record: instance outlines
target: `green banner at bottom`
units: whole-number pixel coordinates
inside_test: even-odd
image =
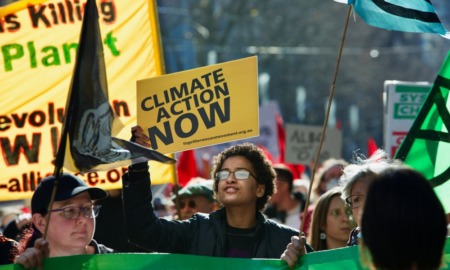
[[[286,262],[275,259],[250,259],[228,258],[173,254],[149,253],[123,253],[117,254],[88,255],[80,255],[45,259],[44,270],[58,270],[62,269],[67,270],[75,269],[73,270],[122,269],[189,269],[195,270],[208,269],[227,269],[231,270],[240,269],[246,270],[257,269],[270,269],[274,270],[281,269],[288,269]],[[355,270],[364,269],[359,262],[358,246],[311,253],[303,257],[301,261],[294,269],[301,270],[324,270],[322,269],[333,270],[343,269],[350,270]],[[440,269],[445,269],[450,270],[450,238],[447,238],[444,254],[444,266]],[[0,266],[0,270],[18,270],[25,269],[20,265],[10,264],[10,265]]]

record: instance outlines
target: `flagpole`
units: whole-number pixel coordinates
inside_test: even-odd
[[[67,125],[63,125],[63,128],[57,153],[54,164],[55,164],[53,175],[55,179],[52,191],[51,196],[47,210],[46,222],[44,230],[43,239],[45,240],[47,235],[49,223],[50,222],[51,212],[52,207],[56,193],[58,185],[59,179],[62,173],[64,161],[67,138],[68,132]]]
[[[319,144],[316,154],[315,160],[312,172],[311,180],[309,186],[307,197],[305,203],[305,207],[303,211],[303,217],[299,228],[300,234],[300,238],[304,229],[305,221],[307,216],[313,182],[315,178],[316,169],[319,162],[320,155],[323,144],[329,117],[330,111],[331,106],[334,94],[335,86],[339,69],[340,63],[341,58],[346,36],[350,16],[352,9],[352,5],[349,5],[344,28],[341,40],[340,48],[339,49],[337,61],[333,78],[330,89],[330,93],[328,101],[326,113]]]
[[[179,184],[178,178],[178,174],[176,169],[175,167],[174,183],[174,187],[173,185],[172,191],[174,191],[175,199],[175,206],[176,210],[177,220],[182,220],[181,215],[180,200],[178,191],[182,188]],[[174,164],[173,166],[175,166]]]

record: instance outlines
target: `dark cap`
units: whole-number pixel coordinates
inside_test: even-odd
[[[188,196],[201,195],[206,197],[210,202],[214,201],[214,197],[213,186],[214,181],[201,178],[194,178],[189,181],[187,185],[178,191],[178,195],[179,197]],[[172,197],[172,200],[175,200],[175,197]]]
[[[274,164],[273,167],[277,174],[278,175],[283,177],[286,178],[287,181],[292,182],[294,177],[292,172],[290,168],[286,165],[282,163],[276,163],[278,164]]]
[[[293,191],[292,190],[293,186],[293,182],[294,178],[292,170],[285,164],[281,163],[276,163],[278,164],[274,164],[273,167],[276,173],[281,179],[277,178],[278,181],[283,181],[288,183],[289,185],[289,190]]]
[[[57,189],[54,201],[61,201],[69,199],[83,192],[88,191],[90,196],[92,200],[97,200],[106,198],[108,196],[107,192],[100,188],[92,187],[88,186],[83,180],[76,176],[68,173],[64,173],[59,177]],[[43,179],[34,192],[31,201],[32,214],[37,213],[46,214],[50,200],[52,194],[53,188],[55,181],[55,176],[53,175],[47,177]]]

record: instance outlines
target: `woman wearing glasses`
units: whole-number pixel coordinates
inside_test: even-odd
[[[188,220],[184,221],[170,221],[157,217],[151,204],[152,195],[149,183],[150,179],[147,163],[141,163],[130,166],[128,173],[123,175],[123,193],[124,207],[128,236],[131,242],[150,251],[223,257],[258,258],[279,258],[285,251],[283,259],[291,266],[295,265],[298,257],[305,252],[304,247],[296,236],[291,244],[291,237],[300,235],[297,230],[276,223],[266,219],[261,213],[269,198],[274,193],[274,184],[275,172],[262,150],[252,144],[246,143],[228,148],[215,157],[212,174],[214,181],[213,187],[216,197],[223,207],[207,215],[198,213]],[[141,127],[133,127],[132,132],[137,143],[148,146],[148,137],[142,133]]]
[[[95,204],[97,200],[103,199],[107,197],[107,193],[100,188],[90,187],[81,179],[71,174],[63,173],[58,180],[57,187],[51,213],[47,212],[55,180],[55,176],[50,176],[43,179],[34,192],[31,202],[32,214],[32,230],[27,237],[23,238],[24,244],[29,247],[17,257],[15,262],[21,264],[26,268],[41,267],[44,258],[84,254],[90,254],[111,253],[114,251],[98,243],[93,239],[95,228],[95,218],[98,214],[100,206]],[[40,237],[47,231],[46,240]],[[51,214],[48,226],[47,224],[47,216]]]
[[[385,151],[378,149],[374,154],[367,159],[357,156],[355,163],[346,166],[343,171],[343,174],[340,179],[342,186],[342,198],[352,210],[353,216],[357,225],[357,227],[352,231],[348,242],[348,246],[353,246],[358,244],[358,240],[360,237],[360,227],[362,223],[362,215],[368,188],[372,181],[378,174],[391,167],[396,165],[397,163],[389,159]]]

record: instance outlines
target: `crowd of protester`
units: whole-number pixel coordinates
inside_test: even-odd
[[[43,179],[35,191],[29,206],[3,216],[0,238],[1,257],[0,264],[18,263],[26,268],[41,267],[45,258],[85,254],[101,254],[117,252],[159,252],[237,258],[279,258],[293,268],[305,253],[358,245],[362,263],[372,269],[437,269],[441,266],[443,250],[448,231],[448,217],[428,182],[420,173],[396,161],[391,160],[383,150],[378,150],[368,158],[357,154],[351,162],[333,159],[327,160],[318,166],[318,173],[313,182],[309,209],[304,210],[311,181],[306,173],[297,179],[289,164],[272,164],[263,150],[250,142],[229,147],[213,158],[210,179],[195,177],[183,187],[174,186],[170,196],[155,195],[152,190],[148,162],[133,164],[123,176],[123,189],[105,191],[99,188],[90,187],[75,175],[64,173],[59,177],[53,205],[49,213],[48,207],[56,176],[51,176]],[[148,147],[149,140],[138,125],[132,129],[134,142]],[[299,231],[303,222],[303,232]]]

